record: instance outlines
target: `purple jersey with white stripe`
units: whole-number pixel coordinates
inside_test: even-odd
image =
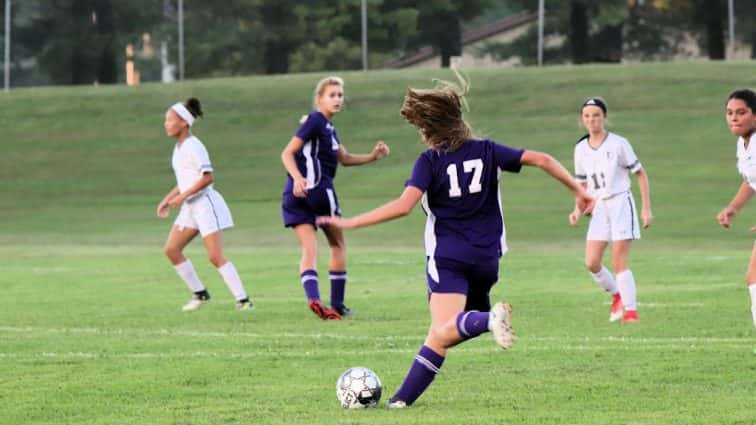
[[[306,180],[308,189],[316,187],[323,181],[330,183],[334,179],[338,163],[339,147],[339,140],[333,125],[320,111],[314,111],[308,115],[306,119],[301,125],[295,135],[304,142],[303,148],[298,152],[294,156],[299,171]],[[292,191],[293,180],[289,174],[284,192],[288,193]]]
[[[520,161],[524,150],[516,149],[488,140],[470,140],[453,152],[440,152],[430,149],[422,153],[416,161],[410,178],[405,185],[415,187],[424,192],[423,205],[427,215],[425,234],[426,256],[439,257],[468,261],[483,257],[501,256],[506,250],[505,231],[499,193],[499,176],[501,171],[518,173],[522,167]]]

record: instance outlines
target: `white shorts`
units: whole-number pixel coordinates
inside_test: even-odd
[[[636,212],[637,211],[631,192],[624,192],[607,199],[598,200],[592,214],[586,238],[587,240],[604,241],[627,240],[640,239],[640,228]]]
[[[233,222],[231,214],[224,199],[219,192],[213,190],[209,190],[199,196],[182,204],[180,211],[174,223],[181,230],[185,228],[198,229],[202,237],[204,237],[217,231],[233,227]]]

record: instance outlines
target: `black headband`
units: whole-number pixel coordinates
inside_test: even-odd
[[[582,104],[581,111],[584,107],[589,106],[598,106],[603,111],[606,116],[607,112],[607,107],[604,101],[598,98],[589,98]]]

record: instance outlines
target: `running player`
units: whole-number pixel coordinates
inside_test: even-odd
[[[319,218],[319,223],[332,227],[357,228],[384,222],[409,214],[419,201],[427,214],[425,235],[426,267],[431,323],[426,339],[401,386],[389,401],[389,408],[403,408],[413,404],[431,383],[441,367],[449,348],[491,330],[497,344],[504,348],[510,347],[513,341],[510,306],[500,301],[491,308],[489,294],[498,277],[499,259],[506,252],[505,231],[499,195],[499,176],[502,171],[518,173],[523,165],[539,167],[568,187],[582,210],[589,210],[594,201],[561,164],[548,154],[509,147],[489,140],[475,138],[462,116],[462,106],[470,85],[458,74],[462,86],[444,82],[438,88],[426,90],[409,88],[400,112],[406,121],[418,128],[423,143],[429,147],[416,161],[404,191],[399,198],[369,212],[347,219],[333,216]]]
[[[203,116],[199,99],[191,98],[185,102],[173,104],[166,112],[164,126],[167,135],[177,140],[173,151],[172,165],[178,184],[162,199],[157,208],[157,215],[162,218],[168,217],[170,208],[181,208],[165,244],[164,251],[179,275],[194,294],[191,300],[183,307],[183,311],[195,311],[210,300],[210,294],[200,280],[190,260],[183,255],[183,250],[199,232],[202,236],[210,261],[216,267],[234,296],[237,310],[251,310],[253,305],[233,264],[224,257],[223,250],[223,230],[233,226],[231,214],[221,194],[213,189],[214,175],[206,148],[200,140],[191,133],[191,127],[196,118]]]
[[[341,215],[334,187],[334,178],[338,164],[346,166],[361,165],[381,159],[390,153],[388,146],[379,141],[370,154],[351,154],[340,142],[331,120],[340,111],[343,104],[344,88],[343,80],[338,77],[328,77],[318,81],[314,96],[314,111],[302,119],[301,125],[281,154],[282,162],[288,174],[282,201],[282,217],[285,226],[293,228],[302,250],[300,265],[300,277],[311,310],[322,319],[339,319],[343,316],[351,316],[351,311],[344,303],[345,287],[347,278],[344,234],[340,229],[333,227],[323,229],[330,247],[329,275],[331,286],[330,308],[321,302],[318,283],[317,256],[316,217],[320,215]]]
[[[644,229],[653,223],[650,200],[648,175],[626,139],[605,129],[607,114],[607,104],[599,98],[589,98],[582,104],[581,111],[582,124],[588,132],[575,146],[574,161],[576,179],[597,201],[592,213],[586,240],[585,263],[597,284],[612,296],[609,321],[638,322],[636,298],[636,285],[631,271],[628,267],[628,256],[632,241],[641,238],[634,200],[631,191],[629,173],[637,174],[642,202],[641,215]],[[602,258],[610,240],[612,244],[612,265],[615,276],[602,264]],[[577,206],[569,216],[569,223],[576,227],[582,212]]]
[[[743,179],[739,189],[730,203],[718,214],[717,219],[721,226],[729,228],[734,217],[751,197],[756,189],[756,145],[756,95],[753,90],[743,89],[733,92],[728,98],[726,105],[726,120],[732,134],[738,136],[737,143],[737,167]],[[754,245],[746,274],[746,280],[750,294],[752,315],[754,326],[756,326],[756,243]],[[756,232],[756,225],[750,229]]]

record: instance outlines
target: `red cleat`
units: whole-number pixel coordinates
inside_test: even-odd
[[[309,308],[320,318],[324,320],[341,320],[341,315],[335,310],[331,308],[326,307],[320,300],[309,300]]]
[[[622,319],[622,323],[635,323],[639,322],[639,318],[636,310],[626,310]]]
[[[619,293],[613,295],[612,303],[610,313],[609,321],[614,322],[619,320],[623,318],[623,307],[621,298]]]

